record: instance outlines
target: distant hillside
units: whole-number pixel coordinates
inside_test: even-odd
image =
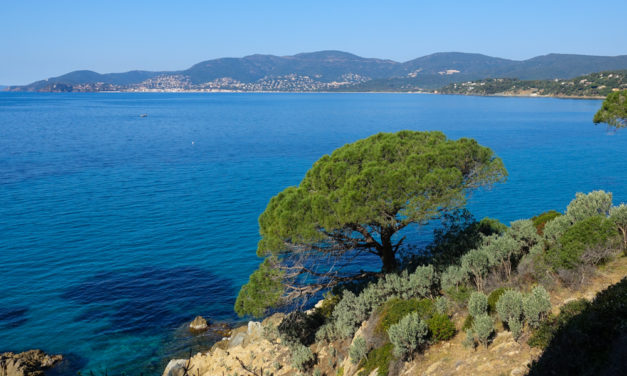
[[[627,89],[627,70],[594,73],[577,77],[573,79],[533,80],[523,80],[503,78],[481,80],[451,84],[438,90],[442,94],[489,95],[532,95],[555,96],[596,97],[604,97],[614,90]]]
[[[521,61],[510,60],[477,54],[453,52],[436,53],[402,63],[390,60],[361,57],[341,51],[321,51],[290,56],[252,55],[241,58],[222,58],[201,62],[185,70],[156,72],[142,71],[102,74],[91,71],[77,71],[22,86],[9,87],[14,91],[179,91],[192,90],[205,91],[226,90],[249,91],[331,91],[335,90],[356,91],[412,91],[437,88],[452,83],[490,78],[507,77],[522,79],[537,79],[569,78],[600,71],[627,69],[627,55],[612,57],[552,54]]]

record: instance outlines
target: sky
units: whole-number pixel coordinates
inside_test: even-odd
[[[627,13],[627,0],[607,0],[602,2],[573,0],[427,1],[315,0],[200,1],[184,0],[171,1],[151,0],[0,0],[0,84],[16,85],[56,76],[78,69],[88,69],[103,73],[133,70],[180,70],[204,60],[222,57],[241,57],[255,53],[285,55],[323,50],[341,50],[363,56],[405,61],[432,53],[454,51],[480,53],[492,56],[521,60],[550,53],[568,53],[615,56],[627,54],[627,33],[624,27],[624,17]]]

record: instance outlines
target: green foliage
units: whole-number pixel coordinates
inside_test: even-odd
[[[356,337],[353,342],[349,348],[349,354],[352,364],[358,364],[362,359],[366,358],[368,350],[366,342],[363,337]]]
[[[616,227],[612,221],[597,214],[596,216],[588,217],[576,223],[568,229],[560,239],[560,246],[551,248],[548,253],[548,257],[555,269],[561,268],[568,269],[572,269],[581,263],[581,256],[587,249],[596,246],[602,245],[618,235]]]
[[[506,233],[513,238],[518,244],[519,249],[518,253],[527,253],[533,246],[537,244],[541,241],[541,237],[538,235],[536,226],[535,226],[533,221],[528,219],[524,220],[518,220],[510,223],[510,227]]]
[[[518,341],[522,333],[523,328],[523,324],[522,320],[518,319],[513,319],[509,321],[508,325],[511,332],[515,341]]]
[[[492,314],[496,313],[496,305],[498,301],[503,294],[506,290],[506,289],[501,287],[496,289],[492,291],[488,297],[488,313]]]
[[[447,340],[453,337],[456,331],[455,326],[448,316],[449,315],[437,313],[427,320],[427,323],[432,339],[438,341],[443,340]]]
[[[473,292],[470,297],[468,304],[468,311],[470,315],[476,318],[477,316],[482,315],[487,313],[488,303],[488,297],[481,292]]]
[[[547,222],[544,229],[543,236],[545,240],[549,247],[554,247],[559,245],[559,240],[568,229],[572,226],[573,222],[572,217],[564,215],[563,216],[559,216]]]
[[[315,362],[315,356],[310,349],[310,348],[299,343],[290,343],[291,365],[295,368],[302,372],[303,372],[310,368]]]
[[[256,275],[274,277],[270,286],[249,283],[242,288],[237,311],[241,314],[263,314],[268,307],[273,307],[283,302],[282,298],[298,296],[303,290],[291,287],[303,283],[315,283],[319,275],[335,260],[341,260],[362,252],[372,252],[380,257],[383,271],[390,272],[397,268],[396,253],[401,243],[391,241],[397,231],[411,224],[423,224],[441,216],[444,211],[463,207],[469,190],[503,181],[507,174],[502,162],[489,148],[483,147],[471,139],[448,140],[442,132],[401,131],[396,133],[381,133],[344,146],[319,159],[306,174],[298,186],[287,188],[271,199],[259,220],[261,239],[258,244],[257,256],[273,258],[271,263],[264,262]],[[304,266],[316,264],[316,271]],[[264,287],[271,287],[271,294],[264,291]],[[277,283],[283,283],[283,288],[277,288]],[[268,268],[276,270],[274,274],[269,272]],[[304,259],[302,263],[293,262]]]
[[[405,359],[407,358],[420,347],[426,344],[428,336],[428,326],[420,318],[419,313],[413,312],[402,318],[398,323],[391,325],[387,331],[390,341],[394,346],[394,354],[400,358]]]
[[[537,286],[532,289],[532,291],[523,298],[523,309],[525,317],[529,325],[533,328],[537,328],[542,320],[550,313],[551,309],[550,295],[548,293],[542,286]]]
[[[507,231],[508,227],[497,219],[486,217],[479,222],[478,226],[478,230],[482,235],[487,236],[498,234],[502,234]]]
[[[574,315],[560,326],[540,358],[531,368],[529,375],[547,375],[557,370],[566,375],[616,375],[624,373],[625,329],[627,325],[627,277],[618,283],[608,288],[597,295],[592,303],[578,314]]]
[[[465,283],[468,279],[468,273],[459,266],[455,265],[451,265],[442,273],[441,278],[441,285],[444,290],[449,291],[447,290],[457,289],[461,285]]]
[[[475,334],[471,328],[467,328],[465,331],[466,335],[462,343],[464,347],[469,348],[474,348],[475,346]]]
[[[547,347],[559,329],[564,326],[574,317],[578,315],[586,309],[589,305],[588,301],[584,299],[580,299],[578,300],[572,301],[562,306],[558,316],[549,316],[546,320],[542,321],[537,330],[534,331],[528,342],[529,346],[543,349]]]
[[[610,208],[610,219],[616,226],[621,233],[623,237],[623,248],[627,251],[627,205],[624,203],[618,206]]]
[[[346,291],[340,301],[336,306],[332,314],[332,327],[323,326],[330,336],[332,340],[334,336],[338,336],[340,338],[348,338],[354,334],[357,325],[365,320],[369,313],[368,308],[363,303],[363,298],[358,300],[357,296],[350,291]]]
[[[474,320],[472,330],[477,337],[478,341],[485,346],[487,346],[490,337],[494,331],[494,322],[492,318],[486,314],[477,316]]]
[[[472,328],[473,327],[474,319],[472,315],[468,314],[465,318],[465,319],[462,326],[462,330],[467,330]]]
[[[241,317],[247,315],[251,315],[257,317],[261,317],[266,313],[267,309],[277,306],[284,291],[284,287],[282,283],[284,272],[280,270],[273,268],[271,259],[266,259],[255,272],[252,273],[247,284],[242,287],[235,302],[235,311]]]
[[[450,306],[449,301],[445,296],[438,296],[435,300],[435,304],[436,312],[442,314],[447,314]]]
[[[627,90],[623,90],[610,93],[603,102],[601,107],[594,116],[593,121],[595,123],[605,123],[617,129],[627,126]]]
[[[316,314],[308,315],[301,311],[295,311],[288,314],[277,327],[279,333],[279,337],[285,342],[291,343],[296,342],[306,345],[314,343],[316,330],[319,328],[323,321],[322,317]]]
[[[549,211],[545,212],[533,217],[532,220],[534,227],[536,227],[537,233],[542,236],[546,223],[562,215],[562,214],[554,210]]]
[[[362,369],[359,373],[360,376],[368,376],[377,368],[377,376],[388,376],[389,372],[389,365],[394,359],[393,353],[394,345],[390,343],[388,343],[383,346],[369,352],[367,358],[359,365]]]
[[[459,286],[461,287],[445,290],[446,295],[459,305],[461,306],[465,306],[473,290],[472,288],[465,286]]]
[[[436,313],[434,301],[429,299],[419,299],[403,300],[396,298],[388,300],[381,308],[380,313],[380,319],[375,330],[382,333],[387,331],[393,325],[399,322],[403,318],[412,313],[416,313],[420,319],[427,320]]]
[[[492,265],[491,256],[484,248],[472,250],[465,254],[461,259],[462,270],[471,275],[475,285],[478,290],[483,291],[485,277],[486,277]]]
[[[598,191],[593,191],[587,194],[580,193],[576,193],[576,197],[569,204],[567,208],[566,215],[572,218],[574,222],[581,221],[591,217],[600,216],[606,217],[609,213],[612,203],[612,193],[608,193],[599,189]]]
[[[559,96],[571,96],[576,97],[589,96],[596,97],[608,95],[614,89],[620,88],[627,84],[627,71],[608,71],[589,74],[569,79],[531,80],[523,80],[508,78],[490,78],[469,82],[453,83],[438,90],[442,94],[486,95],[519,94],[527,95],[531,92],[538,95]]]
[[[521,293],[517,291],[513,290],[506,290],[501,296],[497,302],[496,306],[496,310],[501,320],[509,325],[514,320],[518,321],[522,321],[523,309],[523,297]]]
[[[341,295],[333,294],[332,292],[328,292],[324,294],[324,298],[320,306],[315,308],[315,312],[326,319],[330,318],[333,311],[335,307],[341,299]]]

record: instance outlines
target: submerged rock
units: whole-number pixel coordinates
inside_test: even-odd
[[[206,319],[205,319],[201,316],[197,316],[190,324],[189,326],[192,331],[203,331],[208,329],[208,324]]]
[[[10,352],[0,354],[0,376],[44,376],[44,370],[52,367],[63,359],[62,355],[49,355],[40,350],[30,350],[28,351],[17,354]]]

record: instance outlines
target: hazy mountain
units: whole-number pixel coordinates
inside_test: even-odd
[[[252,55],[241,58],[222,58],[200,62],[185,70],[156,72],[142,71],[102,74],[91,71],[76,71],[23,86],[9,88],[18,91],[98,91],[105,90],[184,89],[291,90],[322,90],[342,88],[356,88],[364,86],[388,87],[392,90],[400,85],[427,88],[435,88],[456,82],[489,78],[504,77],[530,80],[535,79],[569,78],[600,71],[627,69],[627,55],[613,57],[580,55],[551,54],[520,61],[497,58],[479,54],[452,52],[435,53],[402,63],[396,61],[361,57],[341,51],[321,51],[290,56]]]

